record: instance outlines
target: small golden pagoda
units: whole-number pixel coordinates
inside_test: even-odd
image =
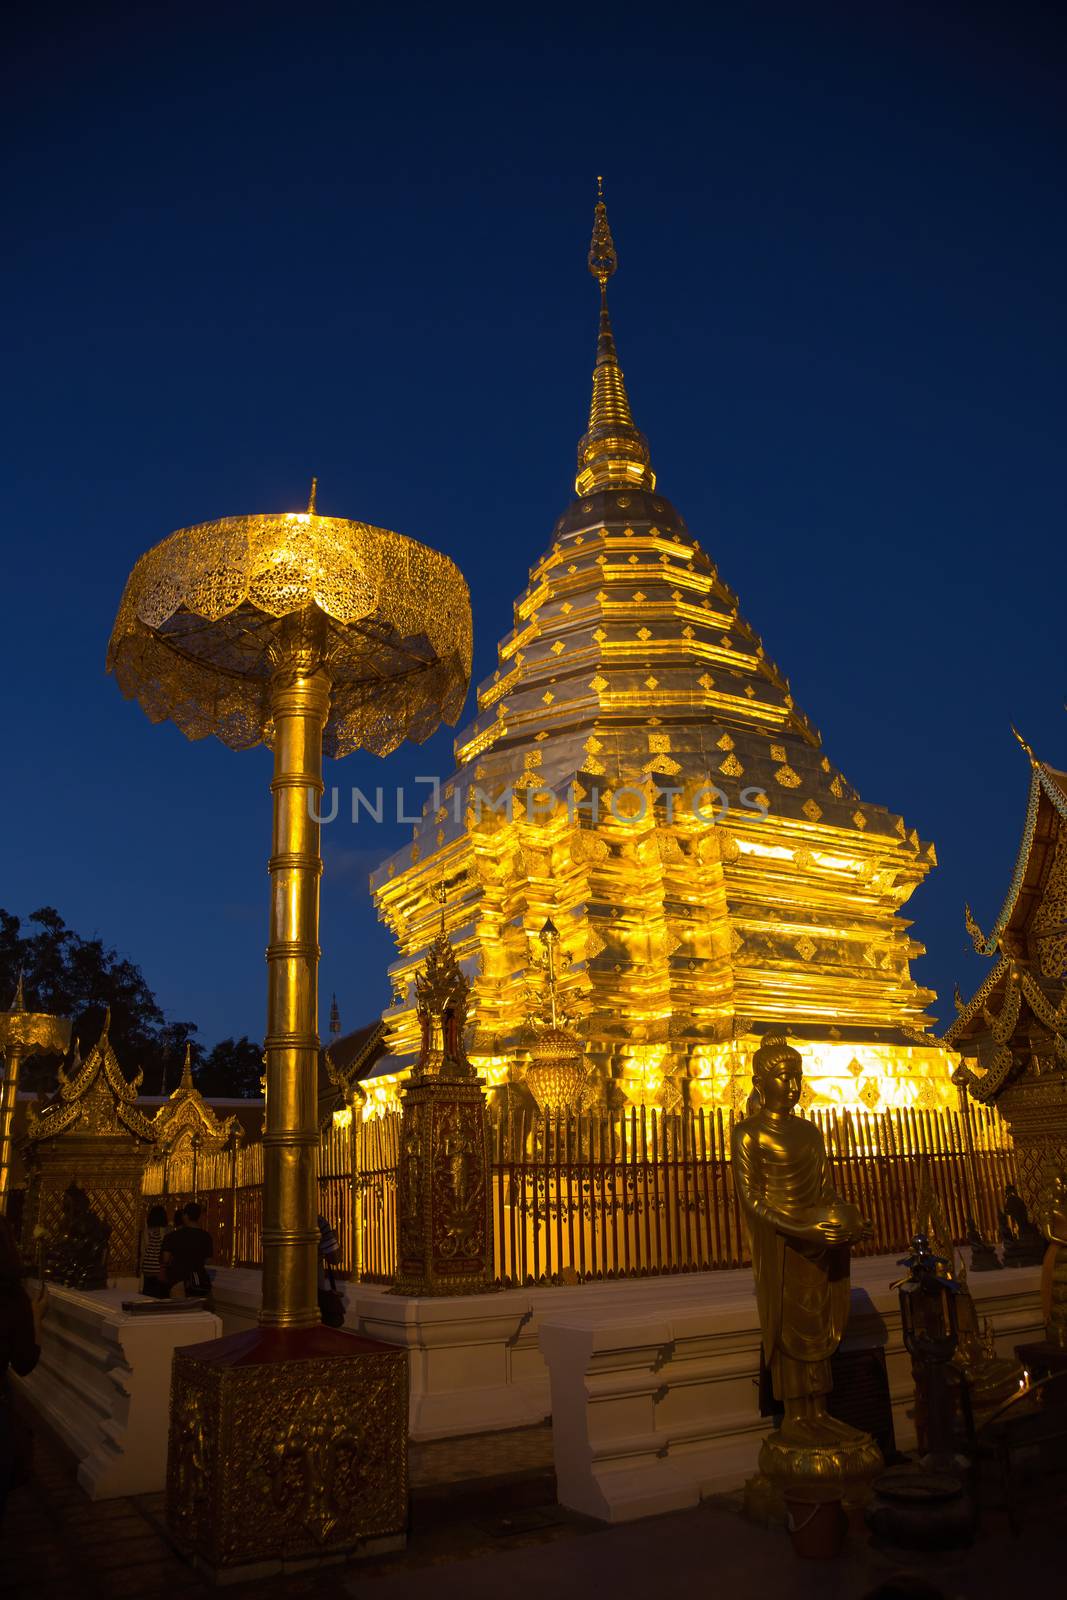
[[[160,1108],[151,1122],[159,1158],[170,1158],[195,1151],[205,1154],[217,1154],[225,1148],[237,1125],[236,1115],[222,1119],[204,1099],[195,1085],[192,1071],[191,1048],[187,1043],[180,1084]]]
[[[992,962],[988,975],[948,1028],[944,1043],[964,1058],[955,1075],[957,1084],[983,1103],[996,1106],[1012,1130],[1022,1196],[1032,1211],[1038,1206],[1049,1174],[1067,1167],[1067,774],[1038,759],[1028,744],[1016,735],[1030,762],[1030,785],[1023,833],[1008,893],[989,935],[984,934],[967,906],[966,924],[977,952]]]
[[[449,936],[473,983],[471,1058],[491,1084],[500,1084],[524,1057],[523,1028],[535,982],[538,932],[550,918],[567,959],[560,999],[576,1019],[601,1098],[653,1104],[741,1104],[760,1033],[787,1015],[811,1065],[803,1103],[855,1107],[955,1104],[950,1063],[923,1014],[934,993],[913,982],[909,964],[921,951],[900,911],[935,861],[934,850],[896,813],[862,798],[834,763],[714,562],[658,487],[647,440],[634,423],[609,314],[606,288],[618,262],[603,197],[597,200],[589,267],[600,288],[599,327],[588,428],[579,443],[576,491],[515,605],[514,625],[498,645],[499,667],[479,688],[477,716],[456,741],[457,769],[414,828],[412,841],[371,876],[378,910],[398,943],[387,1069],[402,1073],[415,1057],[418,1039],[412,980],[436,928],[438,884],[447,889]]]
[[[108,1036],[111,1012],[107,1012],[100,1037],[83,1064],[74,1053],[72,1070],[59,1069],[59,1089],[40,1111],[31,1107],[21,1152],[28,1179],[23,1238],[29,1240],[39,1226],[48,1238],[57,1234],[62,1224],[64,1195],[73,1180],[88,1196],[89,1206],[111,1227],[107,1269],[109,1278],[132,1276],[138,1272],[142,1214],[142,1172],[155,1144],[153,1124],[136,1105],[141,1073],[131,1082],[123,1075]]]

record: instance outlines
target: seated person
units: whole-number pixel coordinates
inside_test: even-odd
[[[205,1265],[213,1254],[213,1241],[210,1234],[198,1225],[203,1211],[198,1203],[190,1202],[181,1214],[181,1225],[163,1239],[160,1257],[162,1276],[171,1294],[184,1292],[188,1296],[205,1296],[210,1294],[211,1284]]]

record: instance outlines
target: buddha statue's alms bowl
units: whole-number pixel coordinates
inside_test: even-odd
[[[847,1230],[857,1238],[862,1233],[865,1225],[862,1214],[858,1207],[840,1196],[836,1196],[824,1206],[816,1207],[816,1220],[831,1222],[842,1229]]]

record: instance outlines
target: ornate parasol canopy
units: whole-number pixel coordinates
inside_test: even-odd
[[[109,645],[107,662],[126,698],[136,698],[152,721],[173,720],[191,740],[213,734],[232,749],[243,749],[274,740],[269,696],[272,674],[293,651],[295,631],[315,629],[314,648],[332,683],[323,753],[338,758],[360,747],[385,756],[407,738],[422,743],[442,721],[455,722],[466,692],[471,663],[471,617],[468,586],[452,561],[421,543],[361,522],[317,515],[313,488],[308,512],[229,517],[177,531],[140,557],[127,582]]]
[[[7,1057],[16,1052],[21,1059],[36,1054],[62,1054],[70,1043],[71,1021],[46,1013],[27,1011],[24,998],[23,981],[20,975],[10,1009],[0,1013],[0,1056]]]

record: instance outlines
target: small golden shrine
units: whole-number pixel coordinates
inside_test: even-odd
[[[238,1122],[235,1114],[222,1120],[204,1099],[195,1085],[192,1072],[191,1047],[187,1044],[180,1084],[152,1120],[158,1158],[168,1158],[196,1153],[217,1154],[225,1148]]]
[[[142,1214],[142,1174],[156,1141],[152,1123],[136,1105],[141,1073],[131,1082],[123,1075],[108,1036],[111,1012],[107,1013],[100,1037],[83,1064],[75,1053],[70,1069],[59,1068],[59,1088],[40,1110],[31,1107],[21,1153],[28,1180],[22,1237],[28,1241],[39,1226],[48,1240],[62,1228],[64,1196],[73,1180],[88,1197],[90,1209],[111,1226],[107,1268],[109,1279],[132,1276],[138,1272]]]
[[[436,928],[435,887],[448,887],[448,931],[473,976],[471,1058],[491,1088],[522,1074],[528,996],[546,918],[559,930],[562,1005],[575,1016],[601,1104],[741,1106],[747,1094],[751,1058],[764,1032],[788,1014],[806,1053],[805,1105],[860,1110],[955,1107],[951,1062],[924,1015],[934,993],[913,981],[909,963],[924,950],[911,935],[903,908],[936,861],[934,849],[893,810],[861,796],[831,757],[718,567],[658,485],[647,440],[633,418],[608,308],[607,285],[618,263],[603,199],[596,204],[589,268],[599,287],[599,327],[587,430],[579,442],[576,496],[556,523],[498,647],[499,665],[478,689],[476,718],[456,739],[457,768],[427,805],[410,841],[371,876],[378,913],[398,942],[388,1023],[395,1081],[415,1057],[418,1029],[412,980]]]
[[[1067,775],[1038,759],[1023,739],[1016,735],[1030,762],[1031,779],[1023,834],[1007,897],[990,932],[985,935],[967,907],[966,924],[977,952],[993,963],[987,977],[968,1002],[962,1005],[943,1042],[963,1058],[954,1082],[984,1104],[995,1105],[1012,1130],[1021,1192],[1032,1213],[1038,1205],[1049,1173],[1067,1166]]]
[[[424,968],[416,975],[416,1000],[422,1032],[421,1052],[403,1092],[397,1211],[398,1243],[396,1293],[407,1295],[448,1295],[482,1292],[490,1286],[493,1263],[493,1224],[486,1103],[482,1081],[466,1055],[463,1038],[471,987],[442,928],[430,946]]]

